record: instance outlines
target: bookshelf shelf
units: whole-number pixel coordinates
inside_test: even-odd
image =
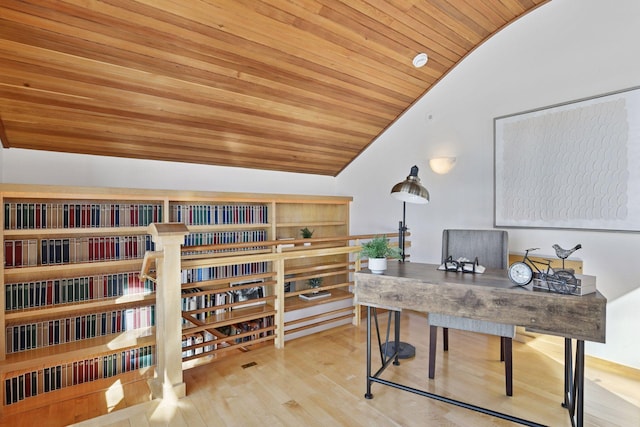
[[[98,228],[94,227],[80,227],[78,228],[66,228],[44,229],[31,229],[9,230],[5,230],[5,238],[28,238],[32,237],[37,238],[55,237],[62,236],[102,236],[128,234],[135,235],[140,235],[147,234],[147,227],[102,227]]]
[[[151,345],[155,343],[154,328],[150,327],[116,334],[88,339],[83,342],[75,342],[7,355],[7,359],[0,364],[0,372],[6,372],[10,369],[12,373],[30,370],[39,370],[48,365],[70,362],[83,358],[89,353],[93,357],[98,357],[120,351],[129,348]]]
[[[77,302],[73,302],[46,307],[42,307],[31,309],[25,309],[13,311],[7,311],[5,314],[5,325],[9,326],[18,322],[27,320],[34,321],[38,319],[52,318],[64,314],[69,314],[78,315],[84,313],[94,313],[102,309],[106,306],[122,309],[139,306],[147,306],[155,302],[155,294],[149,294],[139,293],[137,294],[125,295],[117,297],[112,297],[90,301]]]
[[[300,310],[321,304],[325,304],[331,302],[344,300],[353,298],[353,294],[347,290],[339,288],[331,288],[330,292],[332,296],[318,300],[307,301],[300,298],[297,295],[308,292],[308,290],[305,291],[295,292],[286,297],[285,308],[285,312]]]

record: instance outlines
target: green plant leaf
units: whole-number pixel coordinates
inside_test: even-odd
[[[360,257],[373,258],[400,258],[401,254],[399,247],[390,246],[389,239],[386,238],[386,234],[381,236],[377,236],[369,241],[362,244],[362,248],[360,252]]]

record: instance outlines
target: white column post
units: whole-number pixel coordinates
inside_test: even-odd
[[[176,400],[186,395],[186,387],[183,381],[181,344],[182,338],[181,311],[181,252],[180,248],[188,231],[187,227],[182,223],[154,223],[149,225],[148,229],[155,244],[155,250],[164,254],[156,260],[156,273],[157,277],[156,290],[156,378],[149,381],[153,398],[161,398],[165,400]]]

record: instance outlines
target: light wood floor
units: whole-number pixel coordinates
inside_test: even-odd
[[[120,396],[114,391],[71,401],[2,420],[1,426],[58,426],[78,422],[77,427],[110,426],[114,427],[175,426],[453,426],[513,426],[508,422],[378,384],[373,385],[373,400],[365,400],[365,323],[359,327],[346,326],[288,342],[284,351],[267,346],[186,371],[187,397],[173,404],[148,401],[148,391],[143,383],[123,389]],[[425,315],[404,311],[402,339],[416,346],[416,359],[402,361],[401,366],[388,368],[383,378],[446,395],[456,399],[552,426],[571,426],[566,412],[560,405],[563,387],[562,340],[554,337],[542,337],[514,343],[514,397],[505,397],[504,389],[503,365],[498,361],[499,343],[496,338],[457,331],[450,331],[450,351],[444,355],[439,344],[436,379],[427,380],[428,329]],[[640,426],[640,371],[587,357],[585,426]],[[111,410],[110,414],[80,422]]]

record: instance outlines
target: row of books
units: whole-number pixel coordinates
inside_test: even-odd
[[[4,240],[4,264],[5,268],[31,266],[38,266],[38,241],[34,239],[28,239],[24,240]]]
[[[186,358],[209,353],[218,348],[216,343],[206,344],[216,339],[214,335],[207,331],[203,331],[182,336],[182,358]]]
[[[256,280],[248,282],[241,282],[234,285],[256,284],[255,286],[247,287],[243,287],[242,289],[211,293],[198,288],[185,289],[182,293],[182,312],[188,312],[195,319],[204,322],[211,317],[230,311],[257,305],[262,305],[267,302],[263,299],[265,296],[265,290],[263,284],[263,280]],[[183,316],[182,321],[182,325],[188,327],[192,326],[193,322],[189,322],[187,316]],[[228,308],[224,306],[229,304],[234,304]]]
[[[267,234],[266,230],[243,230],[238,231],[206,232],[191,233],[185,236],[184,245],[185,246],[212,245],[251,242],[259,242],[267,240]]]
[[[123,273],[103,274],[79,277],[28,282],[12,283],[5,284],[5,310],[8,311],[35,308],[63,304],[138,294],[146,295],[155,292],[155,283],[150,280],[140,280],[138,272],[125,272]]]
[[[87,228],[94,227],[123,227],[146,226],[154,222],[162,222],[162,212],[163,208],[161,204],[147,204],[105,203],[101,204],[91,203],[30,203],[9,202],[4,204],[4,230],[27,229]]]
[[[273,316],[268,316],[252,320],[229,325],[223,327],[217,328],[219,332],[227,336],[232,337],[235,335],[247,334],[234,340],[235,343],[246,343],[264,337],[273,335],[273,330],[269,329],[273,324],[274,321]],[[245,334],[252,331],[254,333]]]
[[[207,225],[230,224],[264,224],[268,223],[268,206],[251,204],[236,205],[184,204],[171,206],[170,218],[171,222],[182,222],[188,225]]]
[[[101,336],[155,326],[155,306],[153,305],[75,316],[59,319],[6,326],[6,353],[13,353],[93,338]]]
[[[190,283],[208,280],[241,276],[262,273],[268,271],[268,262],[254,262],[252,263],[247,263],[214,267],[208,267],[188,269],[183,269],[181,272],[181,277],[182,283]]]
[[[50,239],[41,239],[40,241],[32,239],[22,240],[5,240],[5,251],[4,264],[6,268],[29,266],[66,264],[73,263],[135,259],[144,257],[145,251],[153,251],[155,246],[150,235],[135,235],[131,236],[89,237]]]
[[[272,328],[274,321],[273,316],[266,316],[266,317],[224,326],[216,329],[221,335],[231,337],[233,342],[237,344],[244,343],[248,343],[259,338],[274,335]],[[214,351],[219,347],[216,342],[216,337],[208,331],[202,331],[199,332],[182,335],[182,358],[185,359],[206,355]],[[233,336],[245,334],[243,337],[233,338]],[[252,332],[248,334],[245,333]]]
[[[28,372],[5,379],[4,405],[11,405],[37,395],[84,383],[114,376],[118,374],[152,366],[155,364],[155,346],[150,345],[137,348],[130,349],[98,357],[90,358],[45,368],[41,370]]]
[[[216,314],[220,314],[228,311],[224,308],[220,308],[220,306],[225,305],[227,300],[227,293],[225,292],[205,294],[200,288],[193,288],[191,289],[186,289],[182,291],[181,308],[182,312],[189,312],[205,308],[211,308],[211,310],[204,311],[196,313],[192,313],[191,316],[200,321],[205,321]],[[182,327],[190,327],[195,325],[188,320],[186,316],[181,317]]]

